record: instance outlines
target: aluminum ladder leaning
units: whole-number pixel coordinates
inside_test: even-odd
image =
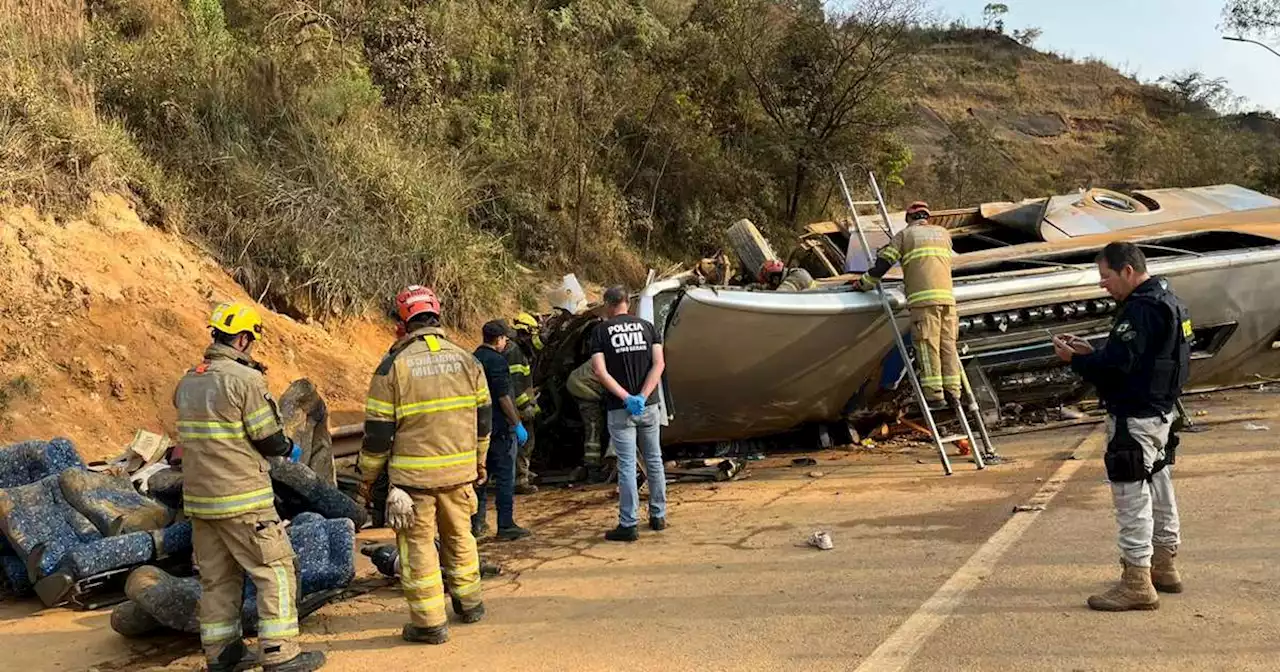
[[[980,406],[964,372],[961,367],[962,389],[968,400],[955,400],[954,410],[964,433],[944,437],[940,435],[932,412],[926,400],[915,369],[915,361],[907,347],[888,295],[879,283],[876,290],[888,322],[893,332],[897,349],[902,358],[911,383],[916,401],[925,419],[945,474],[950,476],[953,472],[945,446],[966,439],[970,448],[977,470],[985,469],[985,459],[998,458],[981,415]],[[859,202],[853,201],[842,171],[836,170],[844,199],[852,217],[853,227],[868,261],[868,267],[875,264],[875,260],[862,228],[858,208],[875,206],[887,230],[890,222],[888,211],[873,172],[868,172],[869,187],[876,200]],[[965,405],[974,415],[982,440],[981,447],[975,440],[965,409]]]

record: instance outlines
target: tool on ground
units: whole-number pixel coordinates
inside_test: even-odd
[[[985,460],[998,459],[981,415],[981,410],[962,366],[961,368],[962,394],[966,396],[967,400],[954,400],[953,407],[964,434],[941,436],[915,370],[915,360],[907,347],[888,295],[881,284],[876,284],[876,291],[894,336],[897,349],[906,364],[905,368],[911,383],[916,401],[925,419],[946,475],[953,473],[945,445],[967,439],[970,446],[978,446],[965,413],[965,405],[974,414],[982,439],[982,450],[973,450],[973,459],[978,470],[985,469]],[[843,196],[852,218],[853,227],[869,264],[868,268],[876,262],[862,227],[858,212],[859,207],[876,207],[884,225],[888,227],[890,220],[888,211],[873,172],[868,172],[869,186],[875,200],[858,202],[853,200],[842,171],[836,170]]]

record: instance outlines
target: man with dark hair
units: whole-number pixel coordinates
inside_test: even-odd
[[[249,654],[242,638],[241,613],[245,573],[254,582],[258,595],[260,663],[266,672],[304,672],[318,669],[326,662],[323,652],[300,652],[298,644],[296,560],[292,547],[276,512],[267,458],[286,456],[292,449],[264,377],[265,368],[249,355],[263,331],[262,319],[254,307],[241,303],[219,304],[209,319],[213,343],[206,349],[202,362],[184,375],[174,393],[178,429],[184,451],[184,511],[192,520],[193,541],[202,589],[199,605],[200,635],[209,670],[216,672],[238,669]]]
[[[665,365],[661,339],[653,325],[642,319],[628,314],[629,304],[626,290],[619,285],[605,291],[604,300],[609,317],[596,326],[590,341],[592,367],[597,379],[607,392],[604,401],[607,412],[607,426],[616,450],[619,488],[619,525],[604,535],[610,541],[634,541],[638,539],[636,512],[639,504],[636,475],[637,449],[646,461],[649,487],[649,521],[651,530],[660,531],[666,528],[666,500],[665,475],[660,443],[660,410],[655,396]]]
[[[1088,598],[1090,608],[1103,611],[1151,610],[1159,608],[1158,591],[1176,593],[1183,589],[1173,561],[1180,541],[1179,520],[1171,474],[1178,438],[1171,432],[1175,405],[1188,376],[1192,330],[1189,314],[1162,278],[1150,277],[1142,250],[1130,243],[1109,243],[1097,257],[1101,287],[1122,305],[1103,349],[1097,351],[1085,340],[1072,335],[1054,336],[1055,353],[1095,388],[1108,413],[1107,430],[1108,442],[1104,460],[1116,510],[1122,570],[1121,582],[1105,593]]]
[[[903,268],[904,289],[912,320],[912,337],[922,390],[930,409],[937,410],[944,408],[948,398],[958,406],[962,387],[962,372],[957,347],[958,321],[951,268],[952,244],[948,230],[942,226],[931,224],[929,206],[923,202],[915,202],[906,210],[905,217],[908,226],[894,235],[889,244],[879,250],[876,263],[856,281],[855,288],[859,291],[872,291],[894,264],[901,263]]]
[[[470,524],[477,500],[472,484],[484,482],[492,419],[490,395],[483,370],[476,358],[446,338],[440,321],[441,303],[431,288],[411,284],[396,296],[396,307],[403,335],[394,343],[373,374],[366,402],[365,434],[356,467],[361,481],[357,499],[367,503],[374,483],[385,468],[392,488],[388,496],[387,519],[395,530],[400,554],[402,591],[410,610],[410,622],[402,628],[402,639],[415,643],[444,644],[449,638],[444,587],[448,586],[455,614],[464,623],[475,623],[484,617],[478,553]],[[440,538],[439,553],[434,542],[438,530]],[[399,515],[393,516],[393,503],[397,503]]]
[[[483,343],[473,353],[482,366],[491,396],[494,402],[491,439],[487,469],[495,483],[498,530],[497,537],[505,541],[515,540],[528,535],[530,531],[517,525],[514,520],[514,507],[516,450],[529,439],[512,398],[512,378],[508,359],[503,354],[509,343],[509,329],[502,320],[493,320],[482,326]],[[480,537],[486,532],[487,484],[477,487],[478,508],[472,519],[472,533]]]

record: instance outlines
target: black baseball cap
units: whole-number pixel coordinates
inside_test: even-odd
[[[501,336],[510,336],[510,330],[504,320],[499,319],[495,319],[484,324],[482,328],[482,333],[483,337],[486,341],[493,340]]]
[[[604,293],[603,300],[605,304],[613,306],[620,304],[627,299],[628,295],[626,288],[621,285],[610,286]]]

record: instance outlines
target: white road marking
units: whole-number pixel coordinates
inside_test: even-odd
[[[1034,522],[1045,506],[1060,492],[1076,471],[1100,450],[1105,442],[1105,430],[1100,428],[1084,438],[1074,451],[1074,459],[1066,460],[1025,505],[1031,510],[1017,512],[994,534],[914,613],[885,640],[856,668],[856,672],[896,672],[905,668],[929,638],[950,616],[969,592],[987,578],[1006,551],[1015,543]]]

